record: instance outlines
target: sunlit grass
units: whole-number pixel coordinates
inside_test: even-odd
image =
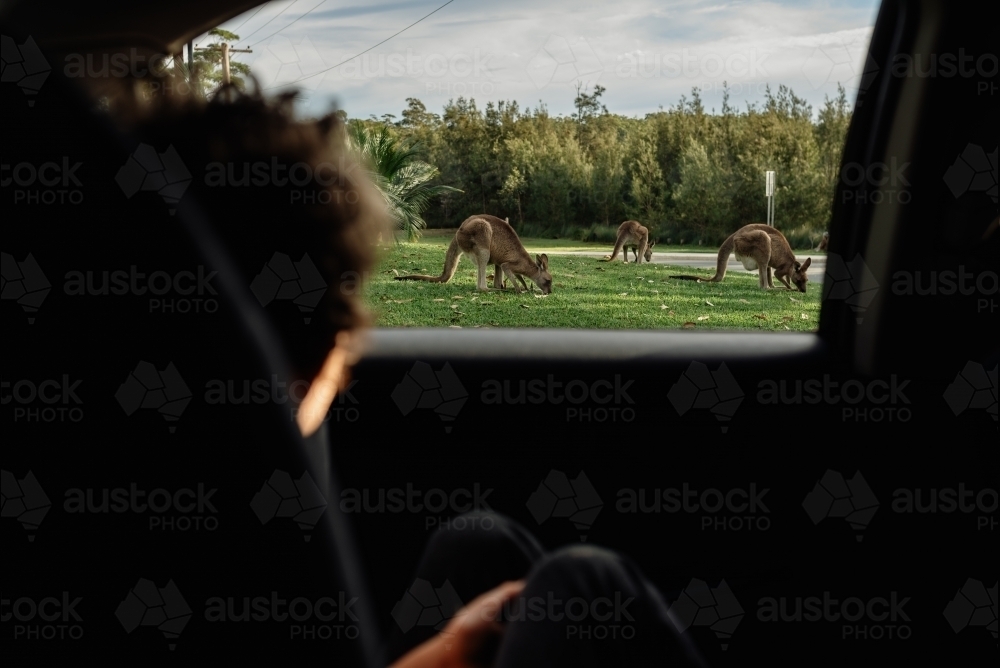
[[[445,284],[394,280],[395,273],[439,275],[443,267],[445,244],[422,242],[400,244],[387,250],[378,268],[365,288],[365,298],[380,327],[523,327],[625,329],[738,329],[772,331],[815,331],[818,325],[821,285],[811,284],[806,294],[781,288],[767,291],[759,290],[756,274],[731,271],[722,284],[708,284],[667,278],[672,274],[711,276],[715,272],[667,265],[610,263],[594,258],[550,255],[550,271],[555,279],[552,294],[543,297],[539,291],[517,294],[512,290],[482,292],[476,291],[476,268],[467,258],[463,258],[453,279]]]

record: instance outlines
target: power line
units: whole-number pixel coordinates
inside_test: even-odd
[[[336,68],[370,51],[387,42],[452,3],[455,0],[449,0],[441,6],[394,34],[384,40],[365,50],[331,67],[319,71],[315,73],[278,86],[273,86],[262,90],[270,90],[294,84],[314,77]]]
[[[238,26],[234,28],[231,32],[235,32],[251,19],[265,7],[271,3],[268,2],[261,5],[251,16],[246,19]]]
[[[245,38],[244,38],[239,41],[244,42],[251,36],[260,30],[286,11],[300,0],[293,0],[290,4],[286,6],[283,10],[270,19],[262,25],[256,30]]]
[[[269,39],[280,32],[286,29],[292,25],[306,16],[321,5],[329,0],[320,0],[320,2],[312,8],[285,26],[276,31],[267,37],[251,45],[251,47]]]

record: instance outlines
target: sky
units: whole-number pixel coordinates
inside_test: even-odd
[[[482,110],[488,101],[516,100],[522,108],[544,104],[552,115],[571,114],[577,85],[606,88],[601,100],[612,113],[638,117],[673,106],[696,86],[707,110],[720,111],[724,81],[730,88],[730,104],[740,107],[763,100],[766,84],[774,91],[783,83],[818,110],[826,96],[835,97],[839,81],[853,104],[878,6],[875,0],[758,2],[672,1],[506,0],[501,3],[465,0],[421,0],[360,4],[358,0],[273,0],[218,26],[241,36],[234,48],[253,50],[233,57],[249,65],[265,90],[273,93],[297,88],[302,94],[301,114],[315,117],[341,107],[352,119],[402,113],[408,97],[420,99],[432,113],[440,113],[449,99],[473,98]],[[208,44],[211,39],[201,36],[195,46]]]

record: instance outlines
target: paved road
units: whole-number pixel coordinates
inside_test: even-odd
[[[652,262],[656,264],[662,264],[714,270],[716,266],[716,253],[699,253],[695,252],[685,253],[658,253],[654,250]],[[824,277],[826,256],[821,255],[800,255],[796,257],[801,263],[811,256],[812,262],[807,272],[810,282],[822,283]],[[531,249],[535,253],[544,252],[551,255],[557,255],[602,258],[610,253],[605,253],[586,251],[566,251],[538,249]],[[742,264],[731,256],[727,272],[746,272]],[[630,262],[633,260],[630,254]]]

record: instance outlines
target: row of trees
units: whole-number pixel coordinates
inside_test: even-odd
[[[523,109],[514,101],[488,102],[484,110],[465,97],[450,101],[440,115],[430,112],[419,99],[409,98],[401,116],[350,120],[354,137],[383,132],[414,160],[434,166],[420,172],[435,184],[454,188],[436,190],[434,202],[408,226],[454,227],[471,214],[486,212],[509,218],[522,235],[562,236],[605,241],[612,239],[620,221],[633,218],[650,227],[657,239],[669,243],[716,245],[742,224],[765,221],[764,175],[767,170],[777,171],[776,225],[800,247],[817,243],[828,223],[850,112],[844,88],[814,115],[812,107],[783,85],[774,94],[768,87],[764,102],[740,110],[730,104],[728,90],[724,88],[721,113],[706,112],[697,88],[672,107],[637,119],[611,113],[600,100],[606,89],[598,85],[592,91],[578,86],[573,115],[551,116],[544,105]]]

